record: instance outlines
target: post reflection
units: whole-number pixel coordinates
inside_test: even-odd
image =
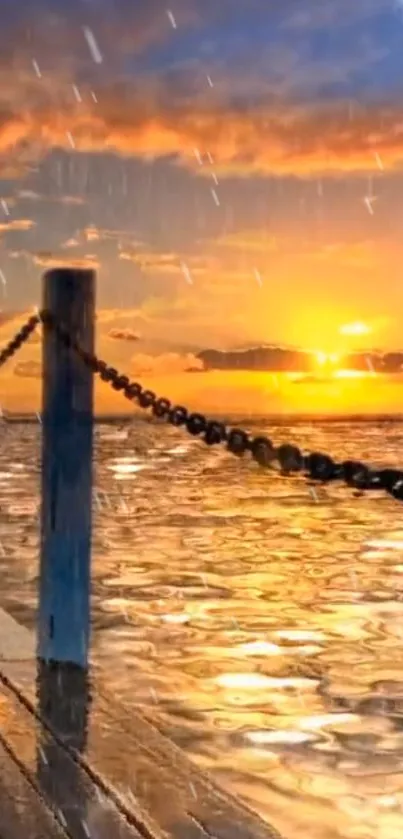
[[[78,756],[83,753],[86,747],[90,697],[89,674],[78,666],[67,664],[48,663],[39,660],[37,667],[37,687],[38,711],[41,718],[50,729],[53,737],[42,727],[37,746],[37,775],[39,784],[45,798],[69,833],[78,839],[88,839],[88,829],[86,823],[86,816],[91,793],[91,788],[81,767],[66,749],[73,749]]]

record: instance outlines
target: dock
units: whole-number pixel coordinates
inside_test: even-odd
[[[63,839],[204,839],[279,839],[278,833],[240,802],[217,786],[208,775],[200,770],[139,711],[129,710],[113,698],[113,686],[87,680],[78,667],[47,665],[37,660],[35,634],[18,623],[6,611],[0,609],[0,839]]]

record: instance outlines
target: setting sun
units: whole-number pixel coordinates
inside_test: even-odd
[[[325,366],[334,368],[340,361],[340,357],[338,353],[327,353],[322,351],[318,351],[315,356],[318,365],[322,367]]]
[[[343,366],[343,354],[334,352],[330,353],[322,351],[317,351],[314,355],[317,365],[320,369],[320,380],[323,380],[323,375],[327,381],[334,379],[357,379],[374,378],[377,374],[368,362],[368,370],[349,369]],[[300,377],[303,381],[304,376]]]

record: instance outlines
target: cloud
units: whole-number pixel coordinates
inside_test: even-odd
[[[66,195],[42,195],[32,190],[21,189],[16,193],[18,199],[33,202],[47,202],[58,203],[69,206],[81,206],[85,204],[85,198],[80,196]]]
[[[41,363],[33,360],[28,360],[26,361],[21,361],[16,364],[13,369],[13,373],[15,376],[27,378],[33,378],[37,379],[42,377],[42,367]]]
[[[222,351],[207,349],[200,352],[198,356],[207,370],[241,370],[278,371],[288,370],[308,372],[314,369],[314,356],[307,352],[288,349],[278,346],[260,346],[251,348],[238,350]]]
[[[32,254],[32,258],[34,263],[39,266],[44,267],[91,268],[98,269],[100,264],[97,257],[90,255],[75,259],[73,258],[69,258],[64,255],[61,256],[50,252],[40,252],[36,254]]]
[[[85,229],[84,228],[83,234],[86,240],[91,242],[94,241],[98,241],[102,238],[105,238],[104,234],[93,225],[92,225]]]
[[[88,241],[104,241],[108,240],[119,241],[123,239],[133,240],[133,233],[129,231],[117,229],[110,229],[100,228],[93,224],[85,228],[82,233],[83,237]],[[142,247],[142,243],[138,241],[132,248],[128,248],[127,253],[131,253],[131,249],[134,252],[135,247]]]
[[[347,0],[338,0],[333,4],[312,4],[283,3],[280,10],[261,2],[240,4],[239,17],[234,18],[234,4],[178,0],[175,7],[176,30],[171,27],[164,2],[149,1],[142,9],[115,2],[113,12],[106,5],[102,16],[98,4],[86,3],[86,26],[92,26],[105,60],[94,65],[83,33],[82,10],[76,1],[62,17],[45,1],[39,5],[49,13],[49,26],[38,25],[40,13],[23,3],[24,30],[13,11],[5,15],[2,38],[4,48],[0,62],[0,164],[3,175],[12,176],[35,166],[52,147],[102,153],[109,151],[123,156],[144,158],[168,157],[202,175],[294,174],[308,176],[321,173],[360,172],[373,169],[376,152],[386,168],[401,168],[403,157],[403,125],[401,119],[400,96],[368,97],[352,109],[350,95],[342,92],[333,98],[317,92],[325,82],[342,88],[364,68],[375,73],[388,45],[374,43],[371,31],[357,49],[324,60],[294,39],[302,27],[307,36],[315,27],[314,8],[321,16],[323,28],[328,26],[328,14],[341,31],[350,24],[374,19],[377,11],[389,8],[385,0],[368,0],[359,11],[351,11]],[[242,35],[242,20],[281,32],[283,40],[267,49],[258,46],[256,56],[250,61],[252,39]],[[217,81],[211,89],[206,82],[206,61],[202,60],[203,46],[208,55],[208,33],[216,47],[211,64],[217,68]],[[200,51],[191,67],[185,39],[197,26],[200,31]],[[164,42],[171,50],[158,74],[150,69],[160,54],[151,51]],[[231,62],[225,72],[225,56],[220,60],[220,46],[230,51]],[[149,64],[129,64],[150,49]],[[239,55],[245,58],[241,76]]]
[[[194,370],[202,371],[204,367],[203,361],[195,355],[191,353],[182,354],[176,353],[165,353],[157,356],[153,356],[145,354],[138,354],[132,357],[130,364],[130,371],[132,375],[157,374],[171,374]]]
[[[20,258],[31,259],[32,255],[28,252],[24,250],[11,250],[9,251],[8,252],[8,256],[12,259],[22,259]]]
[[[19,231],[24,231],[32,229],[36,224],[36,222],[30,219],[15,219],[7,222],[0,223],[0,232]]]
[[[100,325],[113,324],[117,329],[119,324],[131,323],[135,320],[146,322],[149,320],[147,313],[143,308],[113,308],[111,309],[101,309],[97,310],[96,315],[97,323]],[[125,330],[125,326],[118,327]]]
[[[204,370],[229,370],[286,372],[299,372],[328,375],[326,368],[318,369],[316,354],[306,351],[275,346],[258,346],[253,348],[225,351],[207,349],[199,352],[197,358],[203,362]],[[341,357],[340,364],[341,368],[358,371],[396,374],[401,372],[403,368],[403,352],[394,352],[383,354],[371,350],[352,353],[348,353]]]
[[[19,190],[17,193],[17,197],[23,200],[36,201],[34,202],[43,200],[43,197],[39,194],[32,190]]]
[[[120,329],[116,328],[112,328],[108,333],[108,337],[115,340],[128,341],[136,341],[140,340],[140,335],[129,328]]]
[[[60,203],[69,206],[81,206],[86,203],[84,198],[80,196],[69,195],[65,195],[57,197],[58,196],[47,197],[46,200]]]
[[[172,253],[161,253],[141,251],[139,247],[131,247],[120,250],[119,255],[119,259],[133,262],[138,265],[142,271],[165,274],[178,274],[181,272],[190,283],[192,282],[192,275],[196,275],[200,276],[206,273],[209,265],[208,259],[203,259],[193,256],[182,256]]]
[[[174,107],[153,89],[148,96],[133,87],[131,91],[115,89],[106,94],[101,107],[70,111],[30,113],[29,126],[24,124],[24,117],[12,118],[13,130],[6,124],[0,125],[0,150],[7,154],[14,145],[32,136],[39,141],[44,149],[69,146],[67,135],[73,131],[76,148],[83,151],[113,151],[128,157],[172,157],[202,175],[218,171],[221,175],[242,174],[284,174],[317,175],[321,173],[356,172],[374,170],[376,153],[385,168],[400,167],[403,160],[403,128],[398,107],[375,105],[359,108],[351,120],[349,103],[306,105],[289,102],[265,101],[246,110],[223,101],[214,105],[203,102]],[[206,161],[204,167],[196,166],[194,148],[209,149],[213,163]]]
[[[217,238],[211,243],[216,247],[228,249],[250,251],[267,254],[278,251],[279,245],[277,238],[269,234],[264,228],[258,229],[253,229],[239,230],[239,231],[221,236]]]
[[[364,23],[377,15],[384,10],[388,10],[396,0],[385,0],[366,0],[359,4],[351,4],[349,0],[336,0],[336,2],[323,2],[323,0],[310,0],[306,4],[292,1],[286,4],[288,14],[282,26],[286,29],[304,30],[308,32],[315,31],[324,27],[334,26],[344,28],[356,23]]]
[[[78,247],[80,243],[79,242],[77,238],[72,237],[65,241],[62,245],[63,248],[73,248]]]

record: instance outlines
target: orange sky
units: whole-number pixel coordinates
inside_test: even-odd
[[[341,373],[324,383],[308,381],[303,384],[297,384],[298,375],[291,373],[218,371],[195,373],[184,372],[186,368],[202,366],[191,351],[155,351],[154,343],[149,344],[154,353],[141,351],[143,343],[132,330],[123,324],[131,319],[129,313],[119,313],[119,320],[115,310],[98,311],[97,340],[97,353],[120,371],[157,393],[179,403],[186,404],[190,409],[222,414],[240,413],[244,415],[291,414],[362,414],[403,413],[401,400],[403,375],[377,375],[369,372],[359,375]],[[41,338],[39,330],[10,362],[2,367],[0,375],[0,408],[6,411],[41,411]],[[134,407],[124,397],[96,378],[96,412],[129,413]],[[0,343],[4,346],[22,322],[21,314],[0,325]],[[320,355],[318,361],[318,375],[321,373]],[[110,324],[120,323],[119,328]]]
[[[364,0],[358,5],[345,0],[289,0],[277,5],[258,0],[178,0],[169,15],[161,0],[140,4],[102,0],[97,3],[24,2],[4,12],[0,41],[0,304],[4,312],[24,311],[41,302],[40,275],[54,264],[87,264],[97,268],[102,340],[123,364],[133,366],[133,355],[161,355],[157,373],[172,371],[172,353],[192,353],[207,347],[224,348],[268,341],[337,353],[365,346],[397,350],[402,347],[400,317],[403,306],[401,212],[403,140],[400,87],[403,14],[394,0]],[[371,329],[366,337],[340,336],[340,326],[353,321],[366,322]],[[128,330],[140,339],[129,353]],[[111,329],[126,331],[126,337],[106,337]]]

